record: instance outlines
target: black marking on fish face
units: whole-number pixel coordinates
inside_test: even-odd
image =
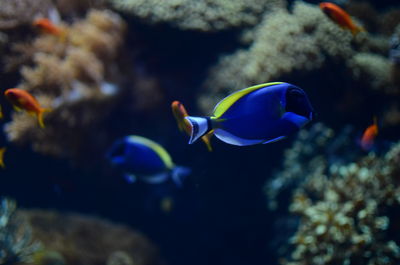
[[[313,117],[314,110],[313,109],[307,95],[306,94],[303,90],[297,87],[289,87],[286,93],[286,106],[285,110],[289,112],[292,112],[307,118],[310,119]]]

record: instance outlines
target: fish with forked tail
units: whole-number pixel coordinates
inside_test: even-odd
[[[211,132],[222,141],[233,145],[244,146],[278,141],[297,131],[307,123],[312,120],[314,112],[310,102],[305,92],[298,87],[288,83],[279,82],[265,83],[240,90],[228,96],[218,103],[214,109],[212,117],[200,117],[186,116],[191,126],[191,136],[189,142],[191,144],[201,137]]]

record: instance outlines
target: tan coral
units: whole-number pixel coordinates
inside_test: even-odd
[[[182,29],[206,31],[215,31],[251,25],[255,25],[259,20],[261,15],[267,10],[272,10],[277,7],[280,8],[285,7],[286,1],[282,0],[258,0],[254,1],[232,0],[207,0],[203,1],[191,0],[177,0],[171,1],[149,0],[112,0],[113,5],[119,10],[140,18],[145,22],[158,23],[166,22],[174,25]]]
[[[27,24],[31,24],[36,17],[47,17],[49,10],[54,6],[50,0],[37,0],[33,1],[29,0],[15,0],[11,1],[7,0],[0,0],[0,29],[7,29],[14,28],[21,25]]]
[[[247,50],[242,49],[233,54],[222,57],[217,65],[210,70],[211,75],[205,83],[209,93],[205,92],[200,100],[200,104],[204,104],[208,100],[219,100],[215,95],[223,94],[255,84],[274,81],[284,75],[297,71],[308,72],[320,68],[325,60],[325,56],[329,56],[338,60],[351,56],[354,52],[351,46],[352,35],[333,24],[316,6],[297,1],[294,6],[292,14],[283,9],[266,15],[260,25],[256,27],[252,44]],[[201,105],[202,109],[207,109],[216,102],[212,102],[206,106]]]
[[[116,224],[109,221],[94,217],[68,213],[60,213],[55,211],[37,210],[20,210],[17,215],[23,217],[28,221],[32,228],[32,234],[33,238],[40,241],[46,250],[58,253],[65,259],[66,264],[87,265],[91,265],[106,264],[110,257],[114,256],[112,264],[157,265],[163,264],[157,249],[144,235],[122,224]],[[135,262],[122,262],[126,260],[130,260]]]
[[[115,60],[122,45],[125,28],[125,24],[118,15],[107,10],[102,11],[92,10],[87,15],[86,19],[76,22],[70,26],[64,25],[67,35],[66,41],[53,36],[45,35],[38,36],[24,56],[24,50],[20,49],[21,57],[26,59],[17,62],[34,63],[20,67],[23,80],[17,87],[27,90],[37,97],[43,107],[52,108],[51,112],[45,114],[45,131],[39,128],[34,118],[25,113],[20,113],[13,115],[13,120],[4,127],[10,141],[21,143],[32,143],[34,150],[47,154],[70,157],[76,154],[82,155],[82,144],[89,144],[91,140],[84,140],[85,137],[89,137],[89,131],[97,130],[103,120],[107,119],[115,103],[115,97],[118,90],[115,81],[107,74],[119,68]],[[81,36],[82,32],[86,36]]]
[[[342,165],[330,164],[328,177],[312,175],[306,180],[306,184],[298,188],[290,209],[301,216],[300,226],[291,241],[295,248],[291,256],[291,261],[282,262],[287,265],[326,264],[376,264],[380,265],[387,264],[397,264],[400,260],[400,247],[392,240],[388,230],[393,222],[399,222],[386,214],[400,206],[400,179],[398,179],[400,154],[400,143],[396,143],[384,156],[380,157],[372,153],[357,162]]]

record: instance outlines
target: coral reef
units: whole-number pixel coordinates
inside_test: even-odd
[[[284,0],[258,0],[254,1],[232,0],[203,1],[191,0],[177,0],[171,1],[149,0],[112,0],[113,5],[119,10],[140,18],[145,22],[155,23],[166,22],[170,23],[182,29],[190,30],[209,31],[215,31],[238,27],[253,25],[259,22],[260,17],[266,10],[270,10],[276,7],[282,7],[286,4]]]
[[[1,8],[0,11],[0,30],[15,28],[15,27],[27,24],[31,24],[33,20],[37,17],[47,17],[49,11],[53,6],[52,1],[48,0],[37,0],[33,1],[29,0],[17,0],[13,1],[5,0],[1,0],[0,3]]]
[[[390,46],[389,57],[392,62],[399,65],[400,63],[400,23],[396,28],[390,40]]]
[[[17,213],[28,220],[32,227],[32,232],[33,238],[40,240],[46,250],[58,253],[65,259],[66,264],[87,265],[115,264],[136,265],[158,265],[163,263],[155,247],[141,234],[132,230],[126,226],[114,224],[98,218],[84,216],[77,214],[68,214],[42,210],[21,210]]]
[[[12,121],[4,127],[10,141],[20,143],[32,143],[33,149],[39,152],[60,156],[71,157],[82,152],[82,145],[90,143],[88,138],[93,131],[99,130],[100,123],[106,120],[118,94],[117,80],[119,67],[116,60],[123,43],[125,24],[117,14],[107,10],[100,11],[91,10],[85,19],[74,23],[70,25],[60,24],[60,28],[67,34],[65,40],[53,35],[40,35],[33,40],[31,44],[16,43],[13,48],[20,53],[8,59],[10,63],[9,70],[23,63],[20,69],[22,80],[18,87],[27,90],[37,97],[42,106],[53,109],[45,117],[46,129],[41,130],[30,116],[25,113],[13,113]]]
[[[285,195],[296,187],[303,185],[306,179],[312,175],[321,176],[326,170],[330,162],[345,164],[348,160],[357,158],[360,152],[354,151],[352,155],[348,150],[352,149],[357,150],[350,139],[352,132],[352,127],[345,127],[338,133],[321,123],[316,123],[310,128],[300,130],[292,146],[284,151],[282,166],[279,170],[275,171],[271,178],[269,178],[264,187],[264,191],[267,197],[267,203],[270,210],[275,210],[280,207],[279,203],[286,203],[278,197],[283,194]]]
[[[199,102],[202,109],[209,109],[209,106],[203,106],[208,101],[204,97],[219,99],[223,95],[237,89],[260,83],[276,80],[286,74],[296,71],[308,72],[321,68],[327,56],[340,60],[350,57],[355,53],[351,46],[352,37],[350,33],[342,30],[330,21],[316,6],[297,1],[294,5],[292,13],[282,8],[270,15],[265,16],[263,20],[254,30],[254,39],[248,49],[241,49],[233,54],[222,57],[217,65],[211,69],[211,75],[205,84],[212,95],[207,94],[202,97]]]
[[[12,200],[3,198],[1,201],[0,210],[0,264],[14,264],[20,262],[28,262],[32,261],[33,256],[41,247],[39,243],[32,240],[32,236],[31,229],[27,222],[16,214],[16,203]]]
[[[366,264],[370,265],[397,264],[400,260],[399,238],[397,232],[391,232],[399,221],[398,211],[400,203],[400,169],[399,165],[400,159],[400,143],[396,143],[384,156],[380,157],[373,153],[369,154],[361,160],[345,165],[330,164],[327,174],[314,174],[307,179],[307,184],[296,191],[293,203],[290,207],[291,211],[301,216],[301,222],[297,232],[291,241],[295,245],[295,249],[291,257],[291,261],[282,263],[287,265],[316,264]]]
[[[393,91],[392,71],[387,71],[390,67],[390,62],[387,57],[388,51],[388,36],[380,35],[373,35],[363,32],[354,37],[347,31],[340,28],[326,17],[317,6],[298,1],[296,1],[291,12],[281,9],[265,16],[262,22],[251,31],[246,32],[242,37],[244,42],[248,47],[237,50],[235,53],[222,56],[217,64],[210,69],[210,75],[206,81],[198,102],[201,109],[205,111],[212,109],[216,102],[233,91],[256,84],[286,79],[293,76],[305,78],[311,77],[318,71],[318,76],[322,75],[327,71],[334,71],[344,79],[352,80],[352,87],[366,86],[365,90],[380,90]],[[316,78],[315,87],[325,86],[322,82],[318,85]],[[364,76],[369,76],[365,81]]]

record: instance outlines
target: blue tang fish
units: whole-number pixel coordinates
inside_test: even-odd
[[[171,179],[179,186],[182,186],[182,179],[189,174],[191,170],[185,167],[176,166],[168,153],[161,145],[149,139],[135,135],[129,135],[115,142],[106,156],[110,160],[111,164],[119,168],[125,172],[125,177],[129,183],[135,182],[138,179],[151,184],[156,184],[163,183]]]
[[[270,143],[280,140],[297,131],[311,120],[314,112],[310,102],[305,92],[298,87],[288,83],[278,82],[261,84],[243,89],[228,96],[218,103],[215,107],[211,117],[199,117],[187,116],[186,119],[191,123],[191,133],[189,144],[191,144],[204,135],[211,133],[224,142],[234,145],[241,146]]]

